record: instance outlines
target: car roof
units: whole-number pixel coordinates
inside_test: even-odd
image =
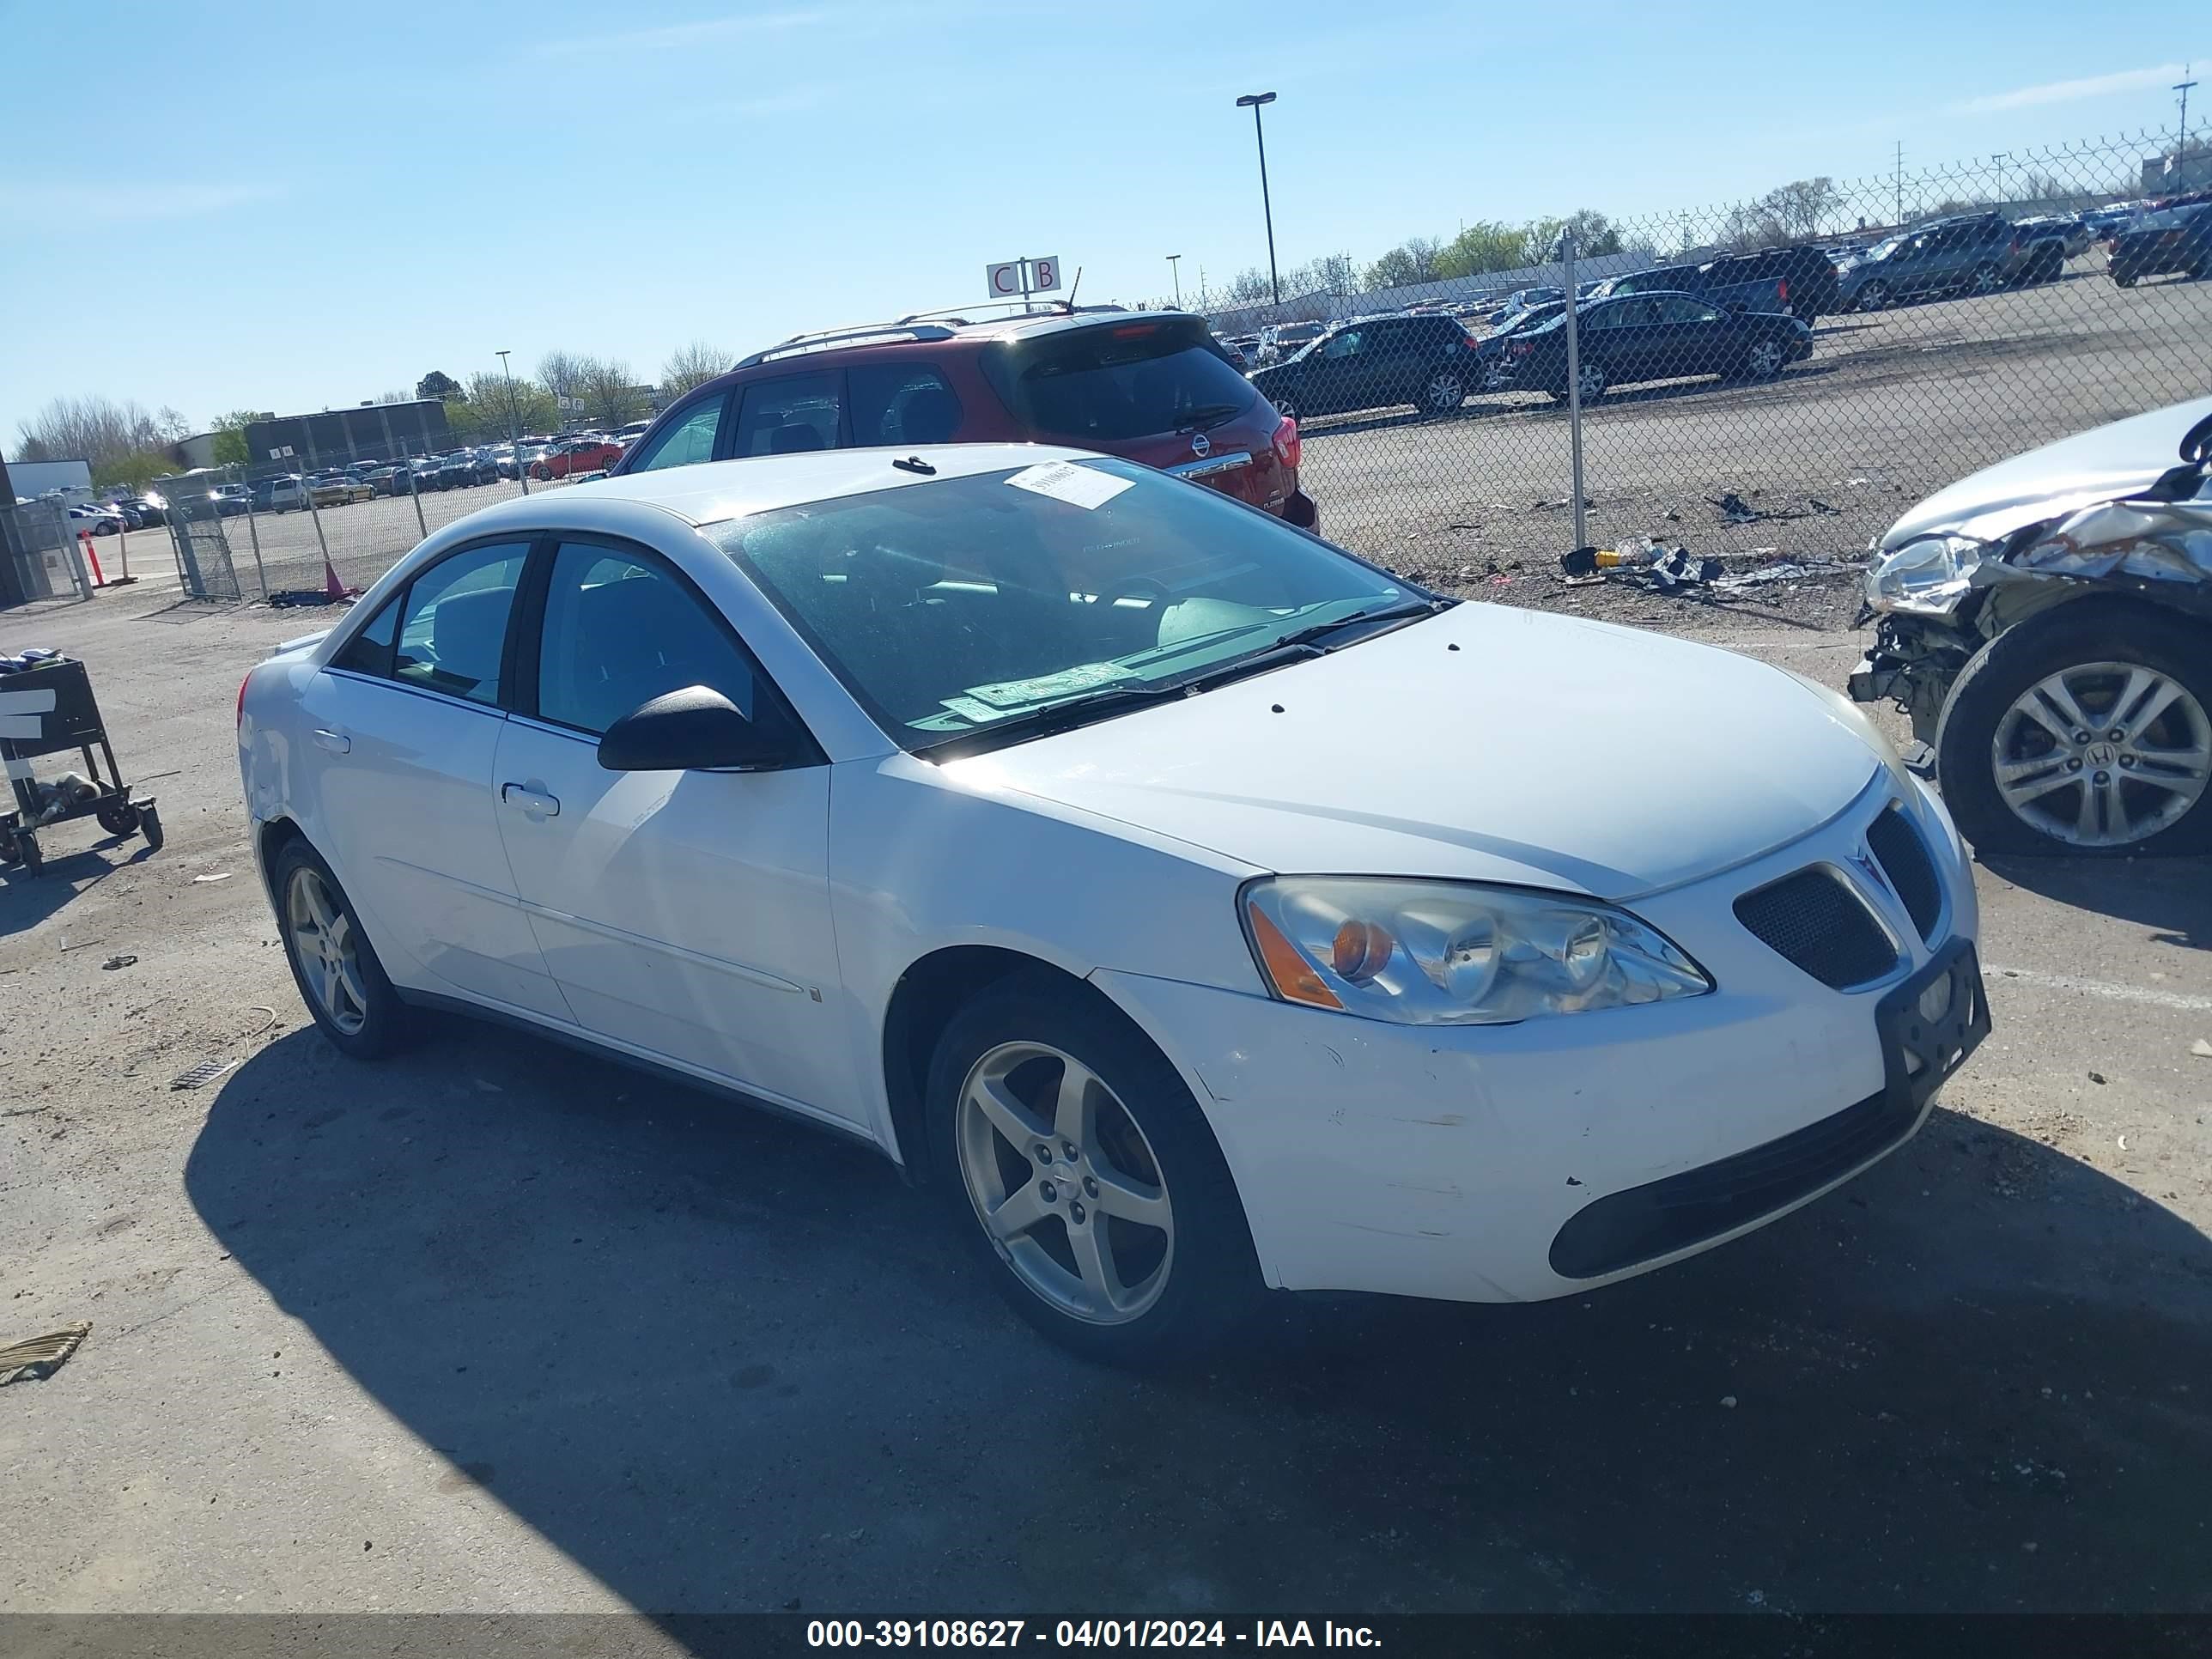
[[[515,498],[459,520],[477,532],[507,528],[559,527],[565,505],[574,502],[634,503],[659,508],[695,527],[776,508],[872,491],[1061,460],[1098,459],[1091,452],[1054,446],[999,443],[838,449],[742,459],[653,470],[585,483],[554,492]],[[892,466],[892,460],[917,458],[936,469],[931,475]]]

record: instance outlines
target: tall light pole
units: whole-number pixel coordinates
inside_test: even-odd
[[[1180,292],[1179,272],[1179,260],[1182,256],[1178,253],[1165,257],[1170,266],[1175,283],[1175,300],[1177,309],[1181,309],[1182,304]]]
[[[515,390],[507,361],[511,350],[502,349],[495,352],[502,362],[502,370],[509,396],[510,408],[510,441],[519,444],[519,409]]]
[[[1237,107],[1251,107],[1255,119],[1270,262],[1271,289],[1274,305],[1280,305],[1279,283],[1272,228],[1272,210],[1268,190],[1261,108],[1275,100],[1277,94],[1271,92],[1242,95],[1236,100]]]
[[[2189,91],[2199,84],[2194,78],[2188,78],[2191,66],[2185,64],[2185,81],[2172,87],[2179,95],[2179,124],[2175,162],[2177,182],[2185,188],[2185,170],[2187,133],[2186,113]]]
[[[2009,158],[2009,152],[1998,152],[1993,157],[1996,175],[1996,192],[1998,205],[2001,210],[2004,204],[2004,164]]]

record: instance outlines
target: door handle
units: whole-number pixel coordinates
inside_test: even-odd
[[[350,738],[335,730],[317,727],[313,733],[318,745],[331,752],[342,754],[350,752]]]
[[[508,781],[501,786],[501,799],[532,817],[550,817],[558,815],[560,805],[557,799],[538,788],[534,788],[521,783]]]

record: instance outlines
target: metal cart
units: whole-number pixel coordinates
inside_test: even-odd
[[[117,837],[142,833],[149,849],[162,846],[163,830],[153,797],[133,794],[123,781],[82,662],[58,659],[15,673],[0,675],[0,753],[12,788],[15,810],[0,815],[0,867],[19,865],[35,876],[44,861],[38,832],[55,824],[88,817]],[[42,786],[34,775],[35,758],[77,750],[89,788],[57,798],[51,780]]]

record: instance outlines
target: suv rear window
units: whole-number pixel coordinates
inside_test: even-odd
[[[984,353],[981,370],[1021,425],[1041,434],[1079,443],[1121,441],[1219,423],[1247,410],[1258,400],[1258,391],[1212,345],[1200,321],[1146,322],[1132,319],[1006,342]]]

